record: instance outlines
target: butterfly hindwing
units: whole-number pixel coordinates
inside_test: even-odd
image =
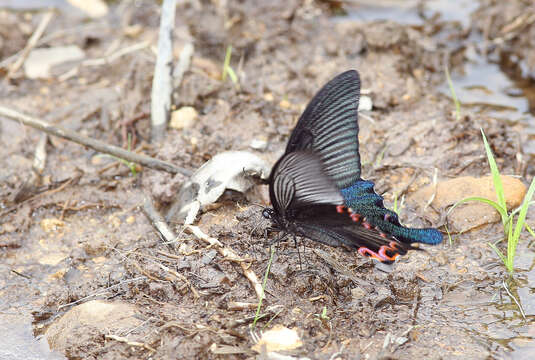
[[[385,208],[383,201],[383,197],[374,192],[373,186],[373,182],[361,180],[349,187],[341,190],[345,200],[346,206],[355,213],[366,219],[372,225],[393,236],[400,241],[407,244],[414,243],[421,243],[434,245],[442,242],[442,234],[437,230],[433,228],[416,229],[403,226],[399,221],[398,215],[394,212]]]
[[[360,158],[358,146],[358,107],[360,92],[360,80],[358,72],[354,70],[349,70],[337,76],[326,84],[315,96],[310,102],[301,116],[288,142],[286,153],[302,150],[312,150],[321,158],[326,173],[334,182],[339,189],[349,186],[360,178]]]
[[[326,205],[319,205],[298,209],[293,220],[298,232],[315,241],[333,246],[343,246],[357,251],[364,256],[370,256],[384,263],[390,263],[399,255],[404,255],[410,249],[414,248],[408,244],[404,244],[398,241],[393,237],[382,232],[361,218],[352,218],[349,212],[341,207]]]

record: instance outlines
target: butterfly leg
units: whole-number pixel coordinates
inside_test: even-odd
[[[297,250],[299,262],[300,268],[301,271],[302,269],[302,264],[301,255],[299,249],[299,247],[297,241],[297,236],[295,235],[293,235],[294,244]]]

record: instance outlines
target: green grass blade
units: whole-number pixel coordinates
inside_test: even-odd
[[[489,145],[486,137],[482,128],[481,131],[490,168],[497,197],[497,202],[502,208],[507,209],[506,205],[505,196],[502,183],[500,174],[494,157],[491,149]],[[505,225],[507,217],[502,215],[502,221]]]
[[[516,215],[520,212],[522,205],[516,208],[516,209],[512,211],[510,215]],[[535,201],[531,201],[529,204],[529,206],[534,205],[535,203]]]
[[[228,74],[232,82],[236,85],[238,82],[238,78],[232,67],[228,66],[227,69]]]
[[[226,52],[223,66],[222,77],[222,81],[225,81],[226,79],[230,63],[232,52],[232,47],[233,46],[229,45],[226,50]]]
[[[460,103],[457,97],[449,71],[448,67],[449,66],[445,65],[445,71],[446,77],[451,94],[455,105],[456,113],[456,120],[459,121],[461,120],[460,107]]]
[[[270,258],[268,262],[267,268],[264,277],[262,287],[262,292],[261,297],[258,304],[254,320],[252,326],[253,330],[255,328],[256,324],[257,321],[261,318],[260,315],[260,311],[264,297],[264,293],[267,281],[268,276],[269,274],[275,251],[275,250],[274,246],[271,250]]]
[[[507,239],[508,239],[507,246],[507,255],[506,262],[505,264],[508,271],[511,275],[514,271],[514,258],[516,249],[516,245],[512,239],[513,235],[513,227],[512,220],[509,224],[508,228]]]
[[[454,245],[453,244],[453,239],[450,232],[449,233],[449,229],[447,225],[445,225],[445,227],[448,237],[450,246]]]
[[[497,247],[496,245],[492,243],[488,243],[488,244],[496,253],[500,258],[504,264],[505,265],[507,265],[507,260],[503,254]]]
[[[506,208],[499,205],[498,203],[488,199],[480,197],[470,197],[463,199],[454,204],[448,211],[448,215],[452,212],[454,208],[463,203],[474,201],[476,201],[490,205],[493,207],[500,213],[501,217],[506,219],[508,218],[507,210]],[[507,220],[504,222],[505,224]]]
[[[529,206],[532,202],[531,201],[535,191],[535,179],[533,179],[531,183],[520,210],[516,225],[513,236],[514,239],[518,239],[525,223],[525,220]]]
[[[527,223],[525,225],[526,230],[533,236],[531,237],[534,237],[535,239],[535,233]]]
[[[508,249],[507,253],[508,265],[508,269],[511,274],[514,271],[513,266],[514,259],[521,232],[525,224],[525,220],[530,203],[535,191],[535,179],[533,179],[531,183],[520,210],[515,227],[515,228],[513,233],[511,221],[509,228]]]

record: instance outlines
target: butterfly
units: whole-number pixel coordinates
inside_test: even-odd
[[[273,229],[333,246],[344,246],[357,251],[364,256],[371,257],[384,263],[391,263],[400,255],[406,254],[408,250],[417,249],[412,243],[437,244],[442,241],[442,234],[435,228],[415,229],[402,226],[396,213],[385,208],[382,197],[374,191],[374,182],[362,180],[358,138],[358,106],[360,94],[360,78],[357,71],[349,70],[337,76],[326,84],[312,99],[299,119],[289,139],[285,152],[272,168],[269,180],[269,192],[273,208],[264,209],[263,216],[271,220]]]

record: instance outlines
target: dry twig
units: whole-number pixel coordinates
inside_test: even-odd
[[[151,98],[151,118],[152,126],[151,137],[153,144],[164,136],[171,106],[172,84],[172,33],[175,20],[176,0],[164,0],[162,5],[158,45],[158,51],[153,80]]]
[[[187,71],[190,66],[192,56],[194,51],[194,47],[191,43],[187,43],[182,50],[180,54],[178,62],[173,71],[173,87],[175,90],[178,89],[182,81],[184,73]],[[174,101],[175,105],[178,101],[177,97],[179,97],[175,91]]]
[[[22,51],[19,58],[16,61],[10,68],[8,73],[6,77],[10,79],[17,70],[21,67],[32,49],[36,46],[39,39],[43,34],[45,30],[52,18],[55,13],[51,10],[44,15],[35,31],[29,39],[25,47]]]
[[[156,350],[150,346],[144,343],[133,341],[128,340],[127,338],[114,335],[109,334],[111,335],[105,335],[106,340],[107,339],[114,340],[116,341],[125,343],[130,346],[141,347],[152,352],[156,352]]]
[[[227,260],[233,261],[239,263],[245,276],[246,276],[251,283],[259,299],[262,299],[262,286],[258,279],[256,275],[247,265],[244,259],[239,257],[234,251],[230,249],[225,247],[220,241],[205,234],[199,227],[191,225],[187,225],[185,229],[189,231],[199,239],[204,241],[215,247],[220,254]]]
[[[46,133],[42,133],[40,138],[36,147],[33,164],[32,166],[37,173],[42,174],[46,164],[47,153],[46,152],[46,145],[48,140],[48,136]]]
[[[165,221],[163,217],[154,207],[152,201],[147,196],[144,201],[143,210],[145,214],[151,222],[167,243],[173,243],[176,241],[177,237]]]
[[[0,115],[20,122],[31,127],[45,132],[50,135],[57,136],[91,148],[99,152],[104,153],[157,170],[165,171],[173,174],[180,173],[186,176],[191,176],[191,171],[178,167],[170,163],[159,160],[145,155],[137,154],[127,150],[93,139],[83,136],[71,130],[62,127],[58,125],[53,125],[39,119],[35,118],[29,116],[8,108],[0,106]]]

